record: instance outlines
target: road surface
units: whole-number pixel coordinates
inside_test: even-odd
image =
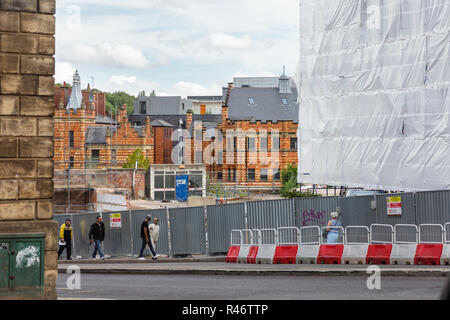
[[[438,299],[446,282],[446,277],[381,277],[381,290],[368,290],[367,285],[368,277],[328,276],[231,276],[209,275],[105,275],[81,274],[81,290],[71,290],[67,288],[67,281],[70,275],[64,273],[59,275],[57,282],[57,291],[59,299],[111,299],[156,300],[278,300],[286,299],[291,300],[333,300],[337,299],[342,300],[394,300],[398,299],[419,300]]]

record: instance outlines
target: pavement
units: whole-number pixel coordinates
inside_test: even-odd
[[[368,265],[295,265],[291,264],[287,265],[272,265],[232,264],[226,263],[226,256],[211,257],[202,255],[185,258],[177,258],[161,257],[157,261],[149,259],[143,261],[129,257],[100,260],[85,260],[81,259],[68,261],[63,260],[58,262],[58,269],[59,273],[66,273],[69,266],[75,265],[79,267],[82,274],[156,274],[163,275],[172,274],[195,275],[234,275],[257,276],[275,275],[284,276],[368,276]],[[382,276],[394,276],[407,277],[411,276],[422,277],[450,277],[450,266],[406,265],[379,265]]]

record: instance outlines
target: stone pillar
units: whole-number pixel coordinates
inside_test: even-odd
[[[45,232],[45,248],[44,299],[56,299],[58,225],[53,219],[53,140],[54,90],[55,16],[55,0],[0,0],[0,234]]]

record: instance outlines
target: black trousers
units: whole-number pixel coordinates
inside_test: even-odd
[[[70,259],[71,257],[71,242],[66,242],[66,245],[64,246],[60,246],[58,252],[58,259],[64,250],[65,249],[66,249],[67,259]]]

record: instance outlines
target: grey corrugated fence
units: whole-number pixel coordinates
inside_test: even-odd
[[[160,235],[156,248],[157,253],[166,255],[209,254],[226,253],[229,247],[231,230],[275,228],[284,227],[325,226],[329,220],[331,212],[338,211],[344,226],[369,226],[373,224],[412,224],[416,225],[434,223],[443,225],[450,221],[450,191],[425,192],[392,194],[385,194],[373,196],[304,198],[263,201],[201,207],[148,210],[139,210],[102,213],[106,228],[106,237],[104,245],[105,254],[112,256],[138,256],[142,242],[140,235],[141,224],[147,214],[159,219]],[[88,234],[90,226],[94,222],[98,213],[89,214],[55,215],[55,219],[62,225],[67,217],[71,217],[74,232],[73,256],[89,257],[93,249],[89,244]],[[401,215],[388,215],[387,202],[388,197],[401,197]],[[120,228],[111,228],[110,216],[120,213],[121,223]]]
[[[239,203],[235,204],[210,206],[207,207],[207,224],[208,236],[209,252],[210,254],[227,252],[231,243],[230,239],[231,231],[235,229],[239,230],[246,229],[245,220],[245,203]]]

